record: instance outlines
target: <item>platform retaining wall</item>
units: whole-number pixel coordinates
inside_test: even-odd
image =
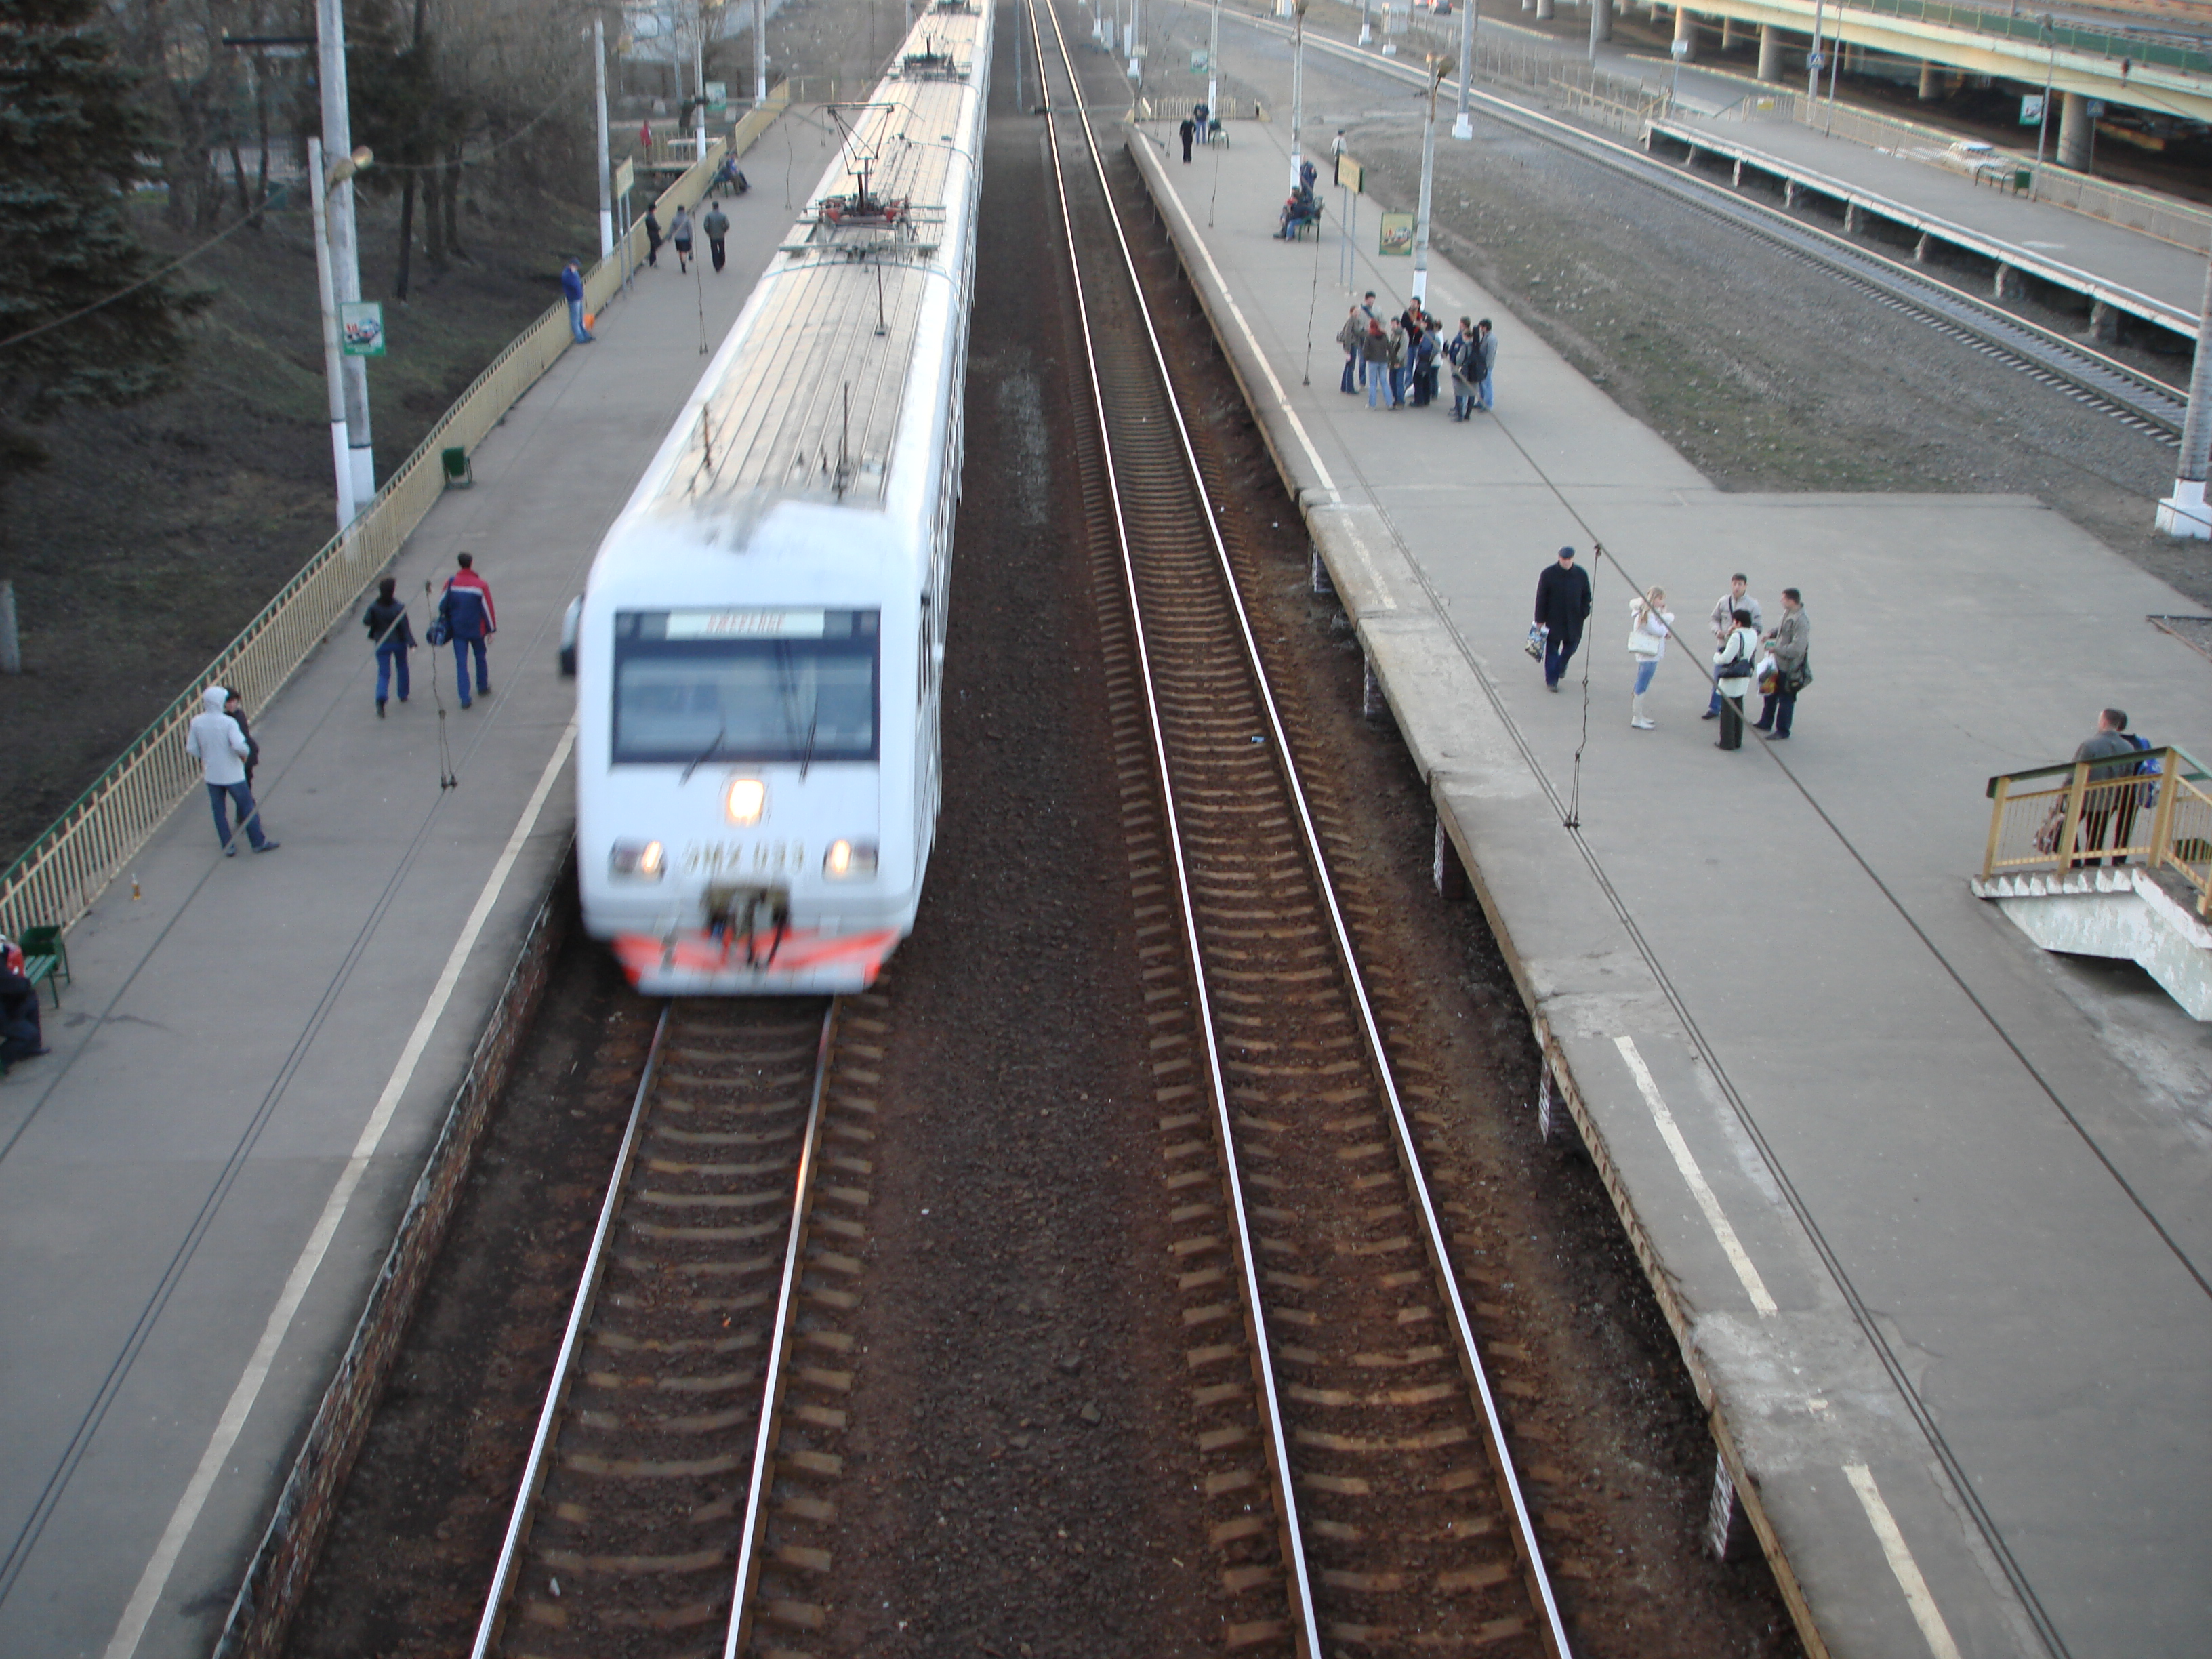
[[[304,1595],[386,1382],[446,1237],[494,1104],[512,1073],[520,1043],[537,1011],[555,960],[575,920],[574,853],[572,846],[526,933],[504,988],[477,1043],[354,1333],[308,1429],[259,1545],[243,1577],[213,1659],[264,1659],[281,1651],[289,1623]]]

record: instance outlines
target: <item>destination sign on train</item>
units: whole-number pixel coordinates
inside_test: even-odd
[[[667,638],[820,638],[825,635],[825,612],[821,610],[747,610],[744,611],[672,611],[667,617],[666,635]]]

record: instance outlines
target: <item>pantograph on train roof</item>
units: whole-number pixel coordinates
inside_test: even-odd
[[[823,106],[841,133],[843,166],[804,212],[765,283],[750,344],[709,396],[664,499],[668,505],[742,517],[767,502],[796,497],[854,504],[883,500],[929,289],[954,277],[940,259],[957,161],[975,164],[953,136],[965,130],[965,102],[981,94],[963,80],[923,78],[887,82],[870,101]],[[972,40],[974,15],[948,20],[951,30]]]

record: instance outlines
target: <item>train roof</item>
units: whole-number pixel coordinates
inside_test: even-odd
[[[830,106],[826,112],[842,129],[841,163],[830,170],[763,279],[744,343],[709,392],[655,504],[726,509],[748,498],[805,496],[860,504],[883,501],[926,319],[944,313],[927,303],[931,284],[945,285],[953,304],[963,302],[963,262],[972,231],[965,205],[947,199],[953,190],[972,191],[981,128],[982,13],[966,5],[938,5],[921,14],[890,73],[865,105]]]

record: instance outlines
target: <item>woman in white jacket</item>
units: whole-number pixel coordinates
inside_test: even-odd
[[[1632,727],[1639,730],[1652,730],[1656,724],[1646,714],[1643,699],[1663,654],[1674,616],[1664,607],[1664,589],[1654,586],[1643,598],[1632,601],[1632,623],[1627,647],[1636,670],[1632,704]]]

